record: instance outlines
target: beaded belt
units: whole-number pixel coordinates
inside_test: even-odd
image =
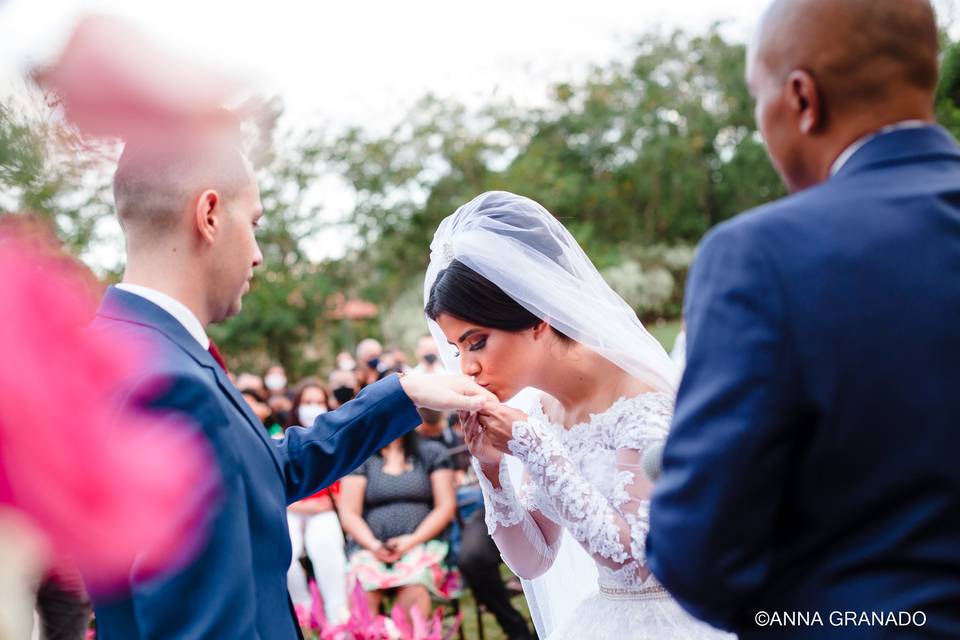
[[[670,595],[664,587],[657,582],[649,586],[636,589],[607,587],[602,585],[599,586],[599,592],[602,597],[613,600],[658,600],[669,599]]]

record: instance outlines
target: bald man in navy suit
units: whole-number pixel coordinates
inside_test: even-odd
[[[704,239],[689,278],[686,305],[688,359],[651,509],[648,558],[655,577],[694,615],[746,638],[957,638],[960,628],[960,364],[960,150],[948,132],[934,124],[933,97],[938,75],[938,30],[929,0],[776,0],[767,11],[748,50],[747,79],[756,101],[756,117],[770,156],[792,195],[721,224]]]

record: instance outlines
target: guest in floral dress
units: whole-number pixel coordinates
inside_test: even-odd
[[[449,547],[444,533],[454,518],[456,504],[453,472],[447,453],[442,445],[420,439],[413,431],[387,446],[342,480],[339,504],[342,527],[350,538],[348,546],[350,576],[367,592],[372,609],[378,610],[385,592],[396,593],[396,603],[406,610],[417,607],[424,616],[430,615],[431,597],[448,598],[458,595],[459,583],[457,575],[446,567],[445,561]]]

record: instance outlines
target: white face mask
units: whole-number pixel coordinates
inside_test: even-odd
[[[298,410],[298,416],[300,425],[306,427],[312,427],[318,416],[319,416],[327,412],[327,408],[325,406],[317,404],[301,404]]]
[[[356,363],[352,360],[342,359],[337,363],[338,369],[346,371],[352,371],[356,369]]]
[[[265,386],[272,391],[276,391],[284,389],[287,383],[287,380],[283,374],[270,374],[265,377],[264,382]]]

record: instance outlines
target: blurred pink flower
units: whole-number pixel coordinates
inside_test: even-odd
[[[323,600],[316,583],[313,579],[309,583],[309,588],[311,596],[311,607],[308,621],[310,629],[319,631],[324,629],[328,623],[324,609],[324,605]]]
[[[457,632],[462,622],[462,614],[458,614],[452,625],[446,630],[443,626],[443,608],[436,608],[428,621],[419,610],[413,607],[408,618],[406,611],[397,605],[393,607],[389,618],[372,612],[361,584],[357,581],[351,594],[351,616],[345,623],[337,625],[324,625],[319,636],[324,640],[451,640]]]
[[[90,14],[79,21],[58,60],[52,67],[34,72],[34,78],[40,86],[58,95],[69,119],[88,135],[115,137],[162,142],[171,128],[188,129],[204,129],[208,118],[218,119],[217,111],[241,89],[241,83],[174,54],[156,44],[135,24],[119,18]]]
[[[95,338],[83,328],[94,314],[94,301],[76,268],[43,244],[17,232],[0,228],[0,355],[0,501],[23,511],[46,536],[58,558],[75,564],[93,587],[106,587],[124,580],[131,569],[149,573],[185,559],[185,553],[196,546],[208,506],[197,498],[216,494],[212,458],[199,437],[184,425],[132,413],[118,414],[113,395],[140,359],[150,356],[117,338]]]
[[[294,604],[294,611],[297,621],[298,626],[302,629],[306,629],[310,628],[311,618],[311,611],[306,607],[300,604]]]

